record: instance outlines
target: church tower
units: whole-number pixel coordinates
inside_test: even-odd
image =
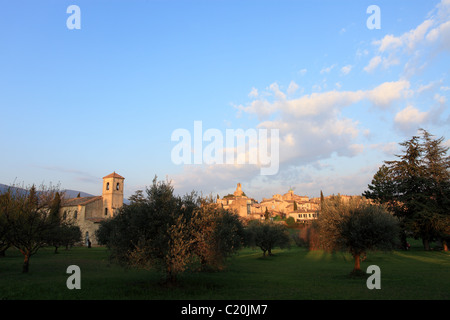
[[[244,193],[243,192],[241,187],[241,183],[239,183],[238,182],[237,187],[234,193],[234,196],[238,197],[243,196]]]
[[[102,193],[103,203],[103,215],[105,218],[114,217],[115,211],[123,206],[123,201],[124,179],[126,179],[115,172],[111,174],[103,177],[103,189]]]

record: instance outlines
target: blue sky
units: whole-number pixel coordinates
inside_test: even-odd
[[[299,195],[318,196],[321,190],[326,194],[359,194],[364,191],[379,166],[399,152],[398,143],[410,138],[420,126],[439,137],[444,135],[446,145],[450,146],[450,117],[448,109],[450,94],[450,1],[299,1],[252,1],[248,0],[170,1],[19,1],[3,1],[0,10],[0,148],[1,152],[0,183],[53,184],[94,194],[101,194],[101,177],[115,171],[126,178],[126,197],[150,184],[154,176],[171,179],[177,192],[182,194],[191,190],[223,195],[234,190],[237,183],[242,183],[244,192],[258,200],[286,191],[292,186]],[[203,128],[227,129],[276,128],[280,131],[280,167],[278,175],[262,176],[252,166],[174,165],[170,151],[177,144],[170,139],[175,129],[184,128],[193,132],[194,121],[202,121]],[[81,29],[68,30],[66,22],[70,15],[65,11],[72,3],[80,7]],[[374,4],[380,7],[381,29],[367,29],[367,7]]]

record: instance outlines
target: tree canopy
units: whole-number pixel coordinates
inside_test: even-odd
[[[345,201],[338,196],[327,199],[322,203],[321,213],[315,225],[319,232],[319,236],[320,246],[324,249],[330,251],[340,250],[349,251],[355,259],[354,272],[360,272],[360,260],[363,255],[372,250],[389,250],[393,249],[398,245],[399,233],[398,219],[388,212],[381,205],[373,205],[362,199],[352,199]]]
[[[449,239],[450,213],[448,209],[450,205],[450,156],[447,155],[449,148],[442,145],[444,137],[436,138],[424,129],[420,129],[419,134],[399,144],[403,147],[403,153],[396,156],[398,160],[387,161],[379,168],[367,190],[362,194],[367,198],[371,199],[381,204],[385,204],[389,210],[400,219],[403,231],[403,243],[405,247],[406,236],[409,232],[415,237],[423,240],[425,250],[430,250],[430,241],[441,240],[446,251],[447,247],[446,243]]]
[[[124,205],[117,216],[102,223],[96,234],[100,243],[107,245],[111,252],[111,258],[126,266],[158,270],[164,274],[167,283],[175,283],[178,275],[191,267],[198,265],[202,268],[210,267],[219,269],[223,267],[225,258],[239,249],[242,244],[243,239],[241,222],[235,214],[226,210],[214,203],[213,199],[200,197],[194,192],[181,197],[174,195],[172,184],[168,181],[157,181],[156,176],[151,186],[147,188],[145,198],[141,191],[132,198],[130,205]]]

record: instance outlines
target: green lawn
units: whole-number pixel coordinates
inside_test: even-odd
[[[348,276],[354,265],[350,255],[341,253],[330,254],[319,251],[312,251],[294,246],[289,249],[274,251],[275,256],[263,258],[260,250],[245,249],[228,261],[228,267],[225,271],[204,273],[187,273],[181,276],[178,287],[167,288],[159,285],[160,275],[152,271],[138,270],[127,270],[109,263],[106,249],[77,247],[67,251],[61,248],[59,254],[54,254],[51,248],[41,249],[31,260],[29,274],[21,274],[22,256],[18,251],[10,249],[5,257],[0,258],[0,299],[18,300],[23,299],[62,299],[66,300],[77,299],[91,300],[106,299],[134,299],[177,300],[182,299],[197,300],[254,300],[309,300],[314,299],[327,300],[344,299],[348,300],[373,299],[395,300],[406,299],[450,300],[450,253],[438,251],[425,252],[420,246],[413,246],[411,251],[398,251],[390,253],[369,253],[362,265],[364,272],[371,265],[378,265],[381,270],[381,290],[369,290],[366,285],[366,277],[356,278]],[[68,265],[78,265],[81,270],[81,290],[69,290],[66,286],[66,281],[69,276],[66,272]]]

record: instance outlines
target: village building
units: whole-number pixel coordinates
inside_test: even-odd
[[[319,202],[312,201],[306,196],[295,195],[291,188],[285,195],[276,194],[269,198],[263,198],[261,202],[259,203],[252,198],[247,197],[243,191],[240,183],[238,183],[235,192],[226,196],[221,199],[217,199],[217,203],[223,206],[223,208],[233,210],[241,217],[247,219],[266,219],[266,216],[273,218],[276,216],[283,218],[293,217],[296,222],[306,223],[318,218]]]
[[[229,209],[230,211],[234,211],[241,217],[246,218],[250,218],[252,215],[252,205],[257,202],[253,198],[248,198],[242,190],[240,182],[238,183],[235,192],[232,194],[227,195],[221,199],[217,199],[217,204],[221,205],[225,209]]]
[[[123,205],[124,185],[124,179],[126,179],[115,172],[102,178],[103,179],[102,196],[81,197],[65,199],[63,201],[60,210],[61,215],[64,220],[71,219],[80,227],[83,237],[83,242],[85,245],[92,244],[97,244],[97,240],[95,236],[95,232],[99,227],[101,221],[114,216]]]

